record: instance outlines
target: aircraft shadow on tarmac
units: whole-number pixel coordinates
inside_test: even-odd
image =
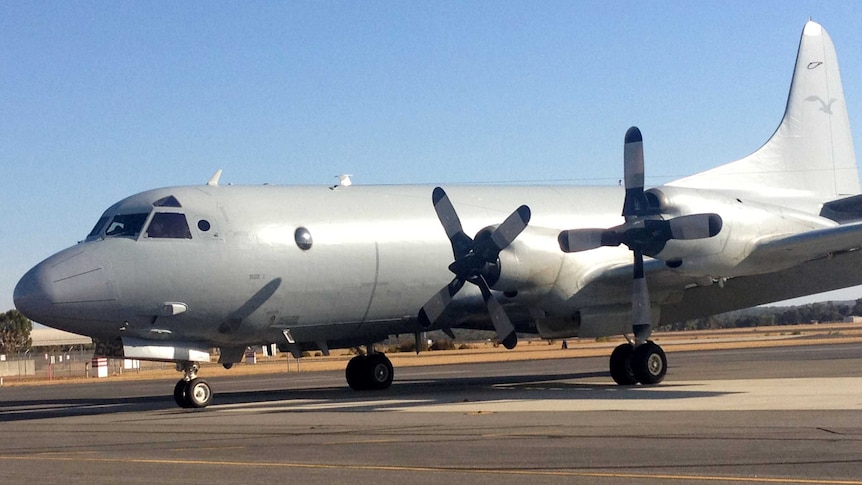
[[[228,405],[232,408],[246,408],[251,411],[258,407],[267,407],[268,412],[274,412],[273,405],[282,406],[284,412],[320,411],[320,408],[304,408],[290,403],[325,402],[327,412],[359,412],[373,410],[385,410],[396,402],[399,409],[409,410],[411,406],[504,400],[528,400],[532,399],[559,400],[668,400],[711,397],[730,394],[732,392],[698,391],[687,385],[677,390],[672,382],[653,387],[634,386],[621,387],[611,383],[582,382],[586,379],[608,376],[603,372],[515,375],[396,380],[388,390],[356,392],[344,385],[315,387],[313,382],[305,382],[303,387],[246,391],[231,391],[231,387],[250,378],[213,378],[211,382],[216,393],[212,406],[201,410],[184,410],[177,407],[171,396],[162,394],[128,397],[122,397],[122,383],[117,382],[117,396],[85,398],[71,397],[54,397],[63,391],[56,386],[44,387],[45,399],[10,399],[0,393],[0,422],[23,421],[63,417],[104,415],[120,413],[162,411],[180,414],[192,412],[202,413],[218,411],[220,405]],[[150,388],[161,390],[170,388],[161,381],[154,381]]]

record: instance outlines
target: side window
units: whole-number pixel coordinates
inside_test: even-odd
[[[147,229],[146,237],[153,238],[168,238],[191,239],[191,233],[185,215],[181,213],[155,213]]]
[[[140,213],[138,214],[128,214],[116,215],[109,224],[105,233],[106,237],[136,237],[141,231],[149,213]]]

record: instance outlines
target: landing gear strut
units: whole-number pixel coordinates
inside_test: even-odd
[[[647,341],[636,347],[629,343],[622,344],[613,351],[610,358],[610,370],[613,380],[620,385],[632,385],[639,383],[646,385],[658,384],[663,380],[667,371],[667,360],[664,352],[661,347],[651,341]]]
[[[211,403],[213,395],[210,385],[204,380],[196,377],[199,369],[198,363],[194,362],[182,361],[177,363],[177,370],[181,371],[184,375],[182,379],[177,382],[174,389],[174,398],[177,404],[183,408],[203,408]]]
[[[348,385],[353,389],[358,391],[365,390],[381,390],[386,389],[391,385],[394,375],[394,370],[390,360],[382,353],[374,353],[363,355],[358,355],[352,358],[347,365],[345,374]]]

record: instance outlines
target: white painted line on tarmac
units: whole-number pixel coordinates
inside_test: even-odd
[[[388,410],[403,412],[443,412],[472,413],[527,412],[636,411],[763,411],[822,410],[862,410],[862,378],[800,378],[796,379],[759,379],[674,382],[650,387],[604,387],[567,389],[558,382],[548,384],[544,391],[534,383],[530,385],[529,392],[520,393],[516,391],[507,399],[397,407]],[[518,397],[541,392],[543,397],[522,399]]]
[[[210,410],[232,413],[250,413],[300,411],[346,411],[364,408],[382,412],[463,413],[627,411],[787,411],[862,410],[862,377],[836,378],[758,379],[668,382],[655,386],[622,387],[610,385],[587,385],[573,381],[540,381],[525,383],[495,385],[494,389],[499,392],[500,399],[477,400],[475,396],[464,402],[452,402],[453,394],[446,394],[446,402],[436,402],[432,399],[412,399],[312,400],[304,399],[217,405],[210,406]]]
[[[428,400],[381,400],[347,401],[282,400],[264,403],[235,404],[210,406],[210,410],[234,413],[251,413],[297,411],[335,411],[369,407],[379,411],[385,411],[392,407],[399,407],[415,405],[424,405],[432,402]]]

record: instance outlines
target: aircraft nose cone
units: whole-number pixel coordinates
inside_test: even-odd
[[[112,285],[103,268],[85,249],[74,247],[51,256],[28,271],[16,285],[13,295],[14,304],[19,311],[32,320],[47,325],[68,330],[70,321],[82,321],[106,310],[110,304],[116,302],[116,295]]]
[[[49,285],[45,284],[45,277],[42,265],[38,265],[31,269],[20,279],[15,288],[13,294],[13,301],[17,310],[32,320],[41,321],[41,317],[48,314],[52,306],[52,298],[48,293]]]

